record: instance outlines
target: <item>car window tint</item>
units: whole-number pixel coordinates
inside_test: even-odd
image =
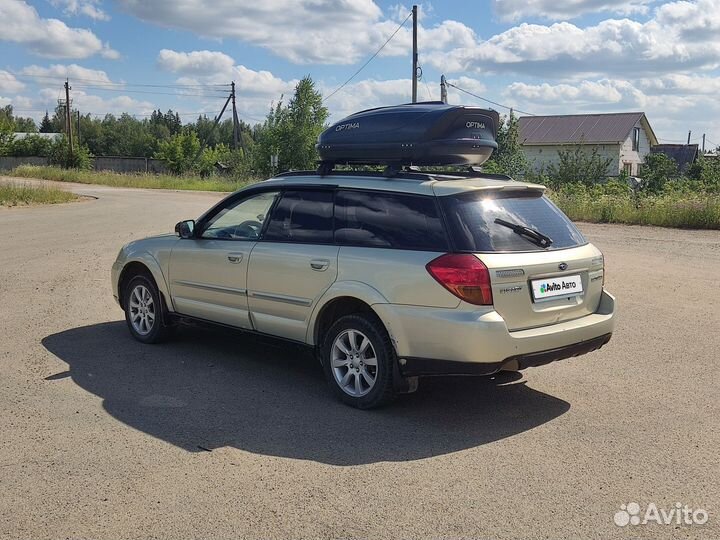
[[[507,222],[531,228],[551,238],[553,242],[549,249],[562,249],[585,244],[586,240],[575,226],[553,203],[539,192],[519,193],[485,193],[472,192],[440,197],[441,205],[448,221],[450,233],[457,250],[480,252],[505,251],[531,251],[543,249],[507,227],[494,222],[498,218]]]
[[[294,191],[285,191],[272,213],[268,227],[262,240],[273,241],[308,243],[333,243],[333,192],[328,190],[317,191],[307,190],[298,190]]]
[[[233,202],[221,210],[210,219],[204,228],[201,238],[237,240],[253,240],[258,238],[268,212],[279,192],[266,192]]]
[[[338,191],[336,198],[336,225],[335,238],[336,242],[345,245],[433,251],[447,251],[446,238],[434,198],[393,193],[350,191]]]

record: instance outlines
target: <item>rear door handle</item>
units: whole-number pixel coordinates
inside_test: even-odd
[[[242,261],[243,255],[242,253],[229,253],[227,256],[228,261],[234,264],[240,263]]]
[[[329,261],[325,259],[315,259],[310,261],[310,265],[313,270],[320,271],[325,271],[329,266]]]

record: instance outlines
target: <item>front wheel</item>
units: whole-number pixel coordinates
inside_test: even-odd
[[[134,338],[144,343],[158,343],[168,338],[172,331],[172,327],[168,327],[164,323],[165,308],[161,296],[152,280],[143,275],[138,275],[131,280],[125,289],[125,297],[124,301],[126,320],[129,329]]]
[[[387,403],[395,397],[393,386],[393,364],[396,360],[395,353],[386,330],[380,321],[375,317],[364,314],[355,314],[342,317],[335,322],[326,334],[321,350],[323,365],[327,381],[334,393],[346,404],[362,409],[374,408]]]

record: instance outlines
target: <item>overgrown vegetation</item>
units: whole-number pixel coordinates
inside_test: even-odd
[[[123,174],[104,171],[100,172],[75,169],[66,169],[50,166],[38,166],[22,165],[10,171],[9,175],[24,178],[33,178],[64,182],[73,182],[87,184],[94,184],[118,187],[182,190],[232,192],[258,180],[255,178],[248,178],[244,180],[238,180],[223,177],[203,178],[196,176],[159,175],[151,174]]]
[[[77,199],[77,197],[68,191],[46,186],[38,186],[25,183],[18,183],[14,182],[8,183],[3,183],[0,183],[0,206],[13,206],[35,204],[47,204],[69,202]]]

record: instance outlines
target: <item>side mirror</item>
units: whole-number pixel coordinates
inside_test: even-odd
[[[175,227],[175,232],[180,238],[185,239],[193,238],[194,236],[195,220],[183,220],[185,221],[178,222]]]

